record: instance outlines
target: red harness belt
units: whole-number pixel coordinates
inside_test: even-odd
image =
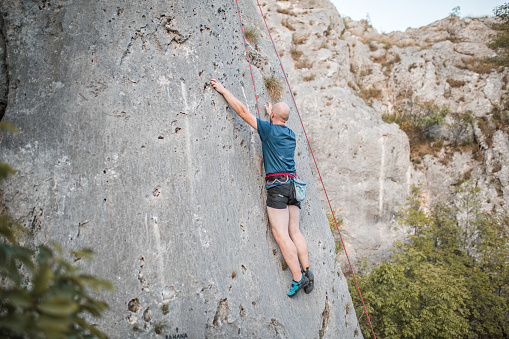
[[[288,173],[273,173],[271,174],[267,174],[266,177],[270,177],[277,176],[285,175],[288,176],[292,178],[295,176]]]

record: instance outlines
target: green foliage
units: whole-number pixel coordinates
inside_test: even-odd
[[[461,7],[459,6],[455,6],[457,7],[454,7],[450,13],[450,16],[459,17],[460,17],[461,13]]]
[[[167,315],[169,312],[169,305],[170,304],[166,303],[161,306],[161,310],[163,314],[163,315]],[[233,275],[232,273],[232,277],[234,277]]]
[[[383,114],[382,118],[384,122],[398,124],[403,131],[408,135],[411,147],[416,147],[432,138],[433,129],[445,125],[445,118],[450,112],[448,106],[439,106],[431,102],[426,102],[419,104],[411,102],[405,105],[402,105],[397,108],[397,113],[391,114]]]
[[[107,336],[83,318],[86,314],[98,318],[107,307],[106,303],[96,299],[88,292],[89,288],[98,293],[102,288],[112,289],[111,283],[88,274],[81,273],[71,262],[64,258],[58,245],[54,244],[50,247],[41,245],[34,251],[18,243],[19,236],[28,231],[7,216],[0,216],[0,268],[1,276],[4,282],[0,290],[0,336],[6,336],[14,338],[27,336],[33,338],[88,338],[92,337],[105,338]],[[87,249],[71,252],[74,258],[90,257],[92,252]]]
[[[16,173],[17,172],[8,165],[2,162],[0,162],[0,183],[2,183],[5,178]],[[10,132],[15,134],[19,131],[11,124],[4,122],[0,121],[0,131],[5,131]]]
[[[498,128],[499,129],[503,129],[509,125],[509,102],[506,102],[504,106],[503,107],[495,106],[494,107],[492,111],[492,117],[493,121]]]
[[[471,111],[464,113],[450,114],[451,122],[447,124],[447,126],[451,132],[452,138],[452,142],[456,145],[471,143],[472,142],[471,131],[473,127],[474,119]]]
[[[491,117],[487,116],[477,120],[479,127],[489,147],[493,147],[493,138],[497,130],[501,130],[507,132],[509,131],[509,102],[505,102],[502,107],[498,106],[494,106],[491,112]]]
[[[17,338],[106,338],[105,334],[84,318],[99,317],[107,307],[106,303],[96,299],[88,292],[90,288],[97,294],[102,288],[111,289],[112,285],[107,281],[80,272],[76,266],[62,255],[62,249],[55,242],[51,246],[39,245],[35,251],[19,243],[24,236],[29,234],[28,230],[6,215],[0,215],[0,337]],[[4,163],[0,163],[0,182],[15,171]],[[90,259],[93,251],[87,249],[71,252],[72,257]],[[13,131],[11,127],[1,124],[0,129]]]
[[[344,220],[342,216],[342,214],[343,208],[338,208],[334,207],[332,212],[333,214],[327,216],[329,222],[329,226],[333,236],[335,240],[335,251],[337,255],[339,253],[344,249],[340,240],[336,240],[339,238],[338,229],[342,228],[344,224]]]
[[[11,124],[6,122],[0,121],[0,131],[3,130],[10,132],[17,135],[18,131],[15,126],[14,126]]]
[[[497,51],[499,55],[494,58],[489,58],[486,60],[489,64],[494,62],[499,65],[507,67],[509,66],[509,3],[505,3],[505,4],[495,7],[493,11],[495,16],[499,19],[499,23],[495,24],[493,28],[497,33],[493,37],[491,41],[488,46],[493,49]]]
[[[168,325],[163,322],[159,322],[154,325],[154,332],[157,334],[163,334],[168,326]]]
[[[357,279],[364,296],[377,335],[381,338],[503,338],[509,337],[509,269],[506,264],[509,260],[509,219],[507,213],[481,210],[481,193],[472,181],[455,190],[453,201],[436,204],[427,213],[420,208],[419,193],[415,188],[400,214],[399,222],[409,227],[411,232],[405,242],[397,244],[393,255],[369,273],[359,273]],[[369,324],[360,322],[365,338],[371,338]],[[354,302],[360,305],[353,281],[349,281]],[[362,314],[362,309],[358,306],[357,314]]]
[[[509,3],[505,3],[505,4],[495,7],[493,11],[494,15],[499,18],[502,22],[504,24],[509,24]]]
[[[441,107],[431,102],[426,102],[420,106],[420,113],[415,116],[414,119],[416,127],[420,129],[427,137],[431,136],[430,133],[433,127],[437,126],[441,126],[445,124],[445,119],[446,115],[450,112],[448,106],[443,106]]]

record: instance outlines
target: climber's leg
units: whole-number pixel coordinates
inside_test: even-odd
[[[289,234],[288,228],[290,217],[289,208],[279,209],[268,207],[267,208],[268,215],[273,235],[280,248],[284,259],[290,269],[294,281],[300,282],[302,275],[298,258],[298,252],[296,247]]]
[[[304,270],[309,267],[309,262],[307,242],[301,232],[299,226],[300,212],[300,208],[294,205],[288,205],[289,213],[289,218],[288,229],[289,235],[293,242],[297,250],[298,258]]]

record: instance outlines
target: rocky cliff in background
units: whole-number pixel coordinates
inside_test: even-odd
[[[0,35],[0,108],[7,106],[3,120],[14,124],[21,131],[17,136],[1,136],[2,158],[19,172],[1,186],[5,206],[11,214],[32,231],[34,244],[57,240],[67,249],[92,247],[97,253],[95,262],[83,265],[86,270],[114,282],[115,292],[105,297],[111,308],[97,325],[113,338],[155,337],[155,324],[167,324],[166,334],[180,337],[347,338],[361,337],[345,278],[336,268],[333,239],[308,166],[309,158],[295,114],[288,122],[298,135],[297,158],[299,173],[309,181],[308,198],[302,207],[301,228],[308,241],[311,264],[317,280],[314,293],[290,299],[285,295],[291,280],[290,272],[282,269],[282,258],[272,237],[265,211],[265,193],[259,171],[261,149],[258,135],[229,109],[224,100],[207,82],[212,76],[220,79],[255,112],[255,100],[236,9],[233,1],[100,1],[4,0],[1,4]],[[372,143],[387,155],[387,161],[401,152],[401,163],[408,167],[408,147],[393,153],[392,143],[404,143],[404,135],[394,126],[387,127],[367,109],[357,114],[359,123],[372,121],[370,129],[378,134]],[[268,100],[262,78],[274,75],[281,77],[278,64],[267,40],[249,48],[258,59],[254,70],[261,102]],[[257,10],[250,0],[241,0],[241,12],[248,26],[263,24]],[[361,158],[379,152],[363,142],[364,151],[345,149]],[[349,97],[349,89],[337,87],[328,94]],[[352,130],[359,143],[363,136]],[[370,181],[370,168],[363,175]],[[365,193],[378,195],[374,189]],[[387,182],[382,175],[381,186]]]
[[[291,83],[316,155],[326,188],[333,205],[339,210],[344,221],[343,232],[348,253],[354,258],[368,256],[377,262],[391,247],[393,240],[401,236],[401,231],[393,226],[395,213],[407,196],[411,180],[410,153],[407,136],[397,126],[384,123],[376,110],[369,106],[347,85],[351,61],[347,42],[341,39],[345,26],[336,9],[328,0],[309,3],[302,1],[268,1],[265,9],[284,63],[289,74]]]
[[[385,256],[393,241],[405,231],[395,223],[397,212],[405,201],[411,184],[420,185],[427,199],[427,204],[447,199],[455,186],[470,178],[477,180],[486,198],[486,209],[506,208],[509,194],[509,145],[507,121],[501,121],[499,112],[507,108],[507,86],[509,71],[482,63],[481,58],[495,55],[488,45],[493,19],[449,17],[421,28],[381,35],[365,21],[357,22],[347,18],[341,18],[329,0],[313,1],[282,1],[268,0],[262,5],[287,70],[332,202],[337,208],[341,208],[344,221],[343,232],[349,252],[355,258],[368,257],[369,261],[376,262]],[[381,116],[400,114],[420,105],[435,106],[448,111],[447,126],[453,126],[466,113],[473,118],[473,124],[459,132],[455,128],[436,130],[436,143],[410,149],[407,135],[396,125],[383,122]]]

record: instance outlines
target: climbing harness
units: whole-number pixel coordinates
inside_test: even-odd
[[[307,183],[300,178],[296,172],[294,175],[287,173],[273,173],[266,175],[266,184],[270,186],[277,182],[277,183],[282,184],[287,184],[290,179],[295,189],[295,199],[300,202],[305,199],[306,187]],[[275,180],[270,181],[272,177],[278,177],[274,179]],[[286,181],[282,181],[281,177],[284,177]]]
[[[295,176],[289,173],[270,173],[272,174],[267,174],[266,177],[281,176],[287,176],[291,178],[292,178]]]
[[[319,177],[335,224],[351,271],[368,321],[374,338],[376,338],[372,324],[360,290],[358,283],[343,240],[342,235],[329,198],[315,157],[311,146],[299,111],[296,102],[295,98],[278,52],[267,23],[262,9],[259,0],[257,0],[257,4],[266,27],[281,68],[296,109],[303,131]],[[258,97],[256,91],[256,87],[250,59],[240,11],[238,0],[235,0],[236,2],[238,14],[244,40],[244,44],[246,49],[246,53],[251,73],[256,101],[257,108],[259,117],[260,117],[258,102]]]
[[[292,178],[294,178],[294,176],[288,173],[274,173],[266,175],[266,182],[268,186],[272,185],[277,182],[281,184],[285,184]],[[271,179],[271,177],[278,177],[270,181]],[[285,179],[286,180],[282,181],[283,178],[280,177],[284,177]]]
[[[277,178],[271,181],[269,180],[271,179],[266,180],[267,185],[271,186],[272,185],[277,182],[277,183],[281,184],[285,184],[291,179],[288,177],[287,176],[285,181],[281,181],[280,179],[282,178]]]

